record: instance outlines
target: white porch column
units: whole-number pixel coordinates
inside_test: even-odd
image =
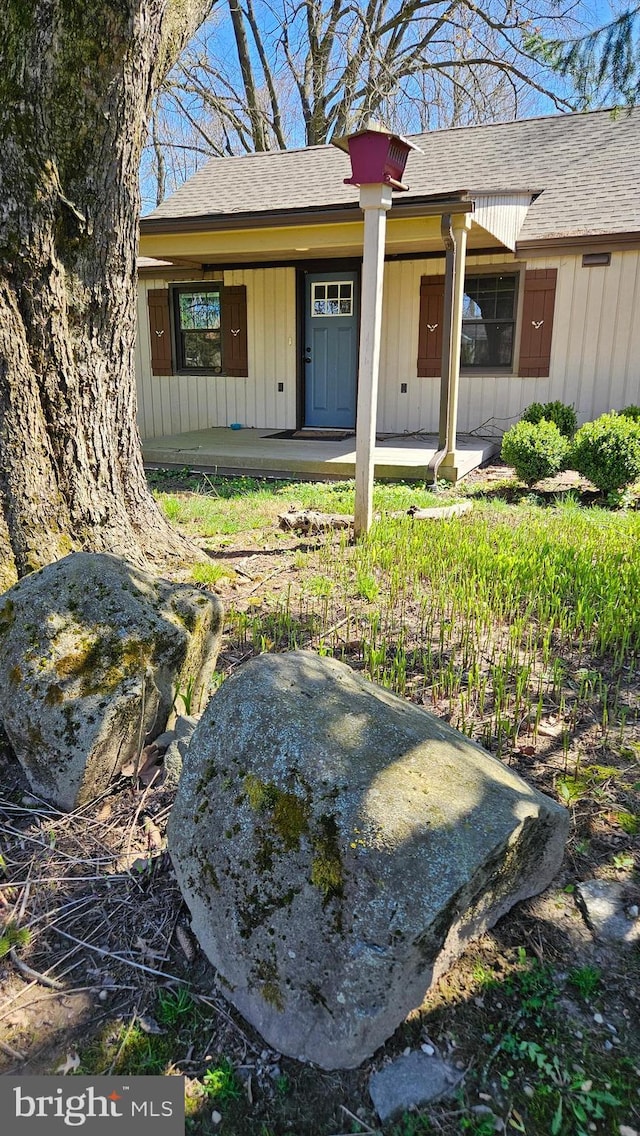
[[[360,206],[364,213],[364,247],[363,258],[356,433],[355,503],[354,530],[356,537],[368,531],[371,525],[373,506],[374,453],[375,445],[382,314],[386,213],[392,204],[392,187],[384,184],[360,186]]]
[[[445,441],[446,453],[439,468],[439,477],[455,482],[458,478],[456,446],[460,369],[460,362],[467,236],[471,224],[470,214],[457,214],[451,218],[451,227],[454,243],[454,251],[450,349],[448,365],[446,410],[446,437]]]

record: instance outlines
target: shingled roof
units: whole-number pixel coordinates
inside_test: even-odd
[[[530,207],[517,243],[572,237],[640,233],[640,108],[615,115],[608,111],[542,117],[502,123],[429,132],[412,137],[421,150],[409,155],[406,176],[411,188],[403,199],[445,196],[465,189],[474,194],[485,195],[527,191],[538,195]],[[306,210],[357,204],[358,190],[342,182],[351,173],[347,156],[331,145],[213,159],[148,217],[157,232],[161,221],[213,218],[229,218],[229,228],[241,227],[241,215],[268,215],[272,212]]]

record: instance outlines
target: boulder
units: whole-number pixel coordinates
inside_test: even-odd
[[[222,606],[217,598],[192,586],[171,584],[110,554],[75,553],[29,576],[0,597],[0,718],[33,791],[64,810],[72,809],[100,794],[128,761],[164,729],[177,693],[190,691],[190,709],[197,711],[205,702],[221,639]]]
[[[330,1068],[355,1067],[387,1039],[471,938],[482,933],[516,902],[545,889],[560,865],[569,825],[567,810],[535,790],[477,745],[424,710],[368,682],[341,662],[302,651],[284,655],[263,655],[229,678],[212,698],[193,735],[169,823],[168,848],[202,948],[218,971],[225,995],[277,1051]]]

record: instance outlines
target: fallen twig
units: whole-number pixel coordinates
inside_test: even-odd
[[[134,961],[116,953],[105,950],[74,936],[60,929],[56,928],[56,933],[98,954],[102,957],[111,958],[132,968],[163,978],[168,981],[177,982],[182,985],[189,985],[189,983],[184,979],[144,965]]]
[[[27,978],[52,989],[61,992],[65,991],[64,985],[57,980],[49,977],[45,974],[34,969],[19,959],[14,948],[10,948],[9,957],[17,969]]]
[[[381,1131],[378,1128],[374,1129],[349,1110],[346,1106],[340,1105],[341,1110],[349,1119],[353,1121],[365,1130],[366,1133],[377,1135]]]
[[[1,1040],[0,1041],[0,1049],[8,1056],[18,1061],[22,1062],[26,1060],[26,1056],[19,1051],[13,1048],[7,1043]]]

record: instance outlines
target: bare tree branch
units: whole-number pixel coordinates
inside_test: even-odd
[[[161,138],[158,118],[150,142],[153,152],[159,138],[170,153],[182,152],[184,123],[191,131],[196,147],[210,145],[212,154],[327,143],[331,137],[356,129],[373,116],[381,116],[393,127],[411,132],[427,128],[434,119],[441,126],[516,117],[523,106],[538,109],[533,100],[537,98],[558,109],[571,108],[571,98],[555,71],[560,51],[547,47],[577,28],[571,21],[572,2],[553,0],[489,0],[481,5],[473,0],[260,0],[228,0],[227,5],[214,7],[212,15],[164,84],[164,132]],[[562,73],[573,74],[577,48]],[[166,182],[177,183],[176,170]],[[151,164],[161,172],[157,158]]]

